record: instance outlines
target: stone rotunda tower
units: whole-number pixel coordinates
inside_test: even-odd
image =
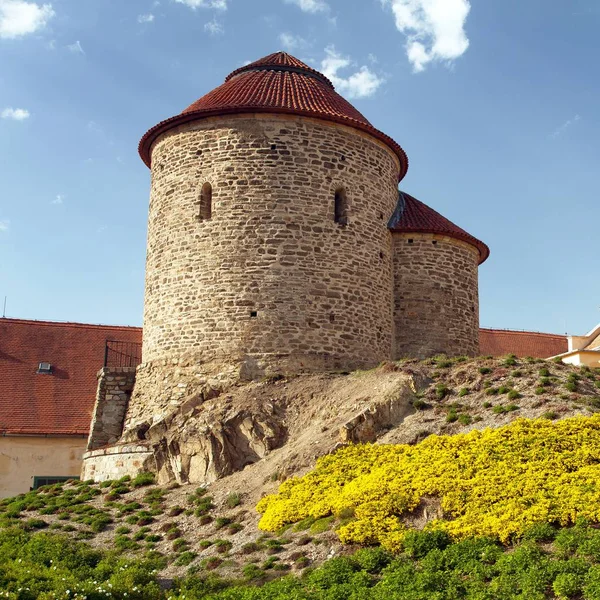
[[[387,225],[397,203],[397,185],[407,172],[408,160],[400,145],[373,127],[363,115],[339,95],[326,77],[286,53],[278,52],[236,70],[227,77],[224,84],[200,98],[179,115],[157,124],[143,136],[139,151],[152,174],[147,253],[143,348],[144,365],[139,369],[136,394],[155,395],[164,370],[204,367],[208,371],[219,372],[226,366],[237,365],[243,375],[254,376],[277,372],[355,368],[370,365],[392,357],[393,333],[393,308],[392,241]]]
[[[423,358],[439,354],[475,356],[479,353],[479,323],[478,266],[488,258],[490,251],[486,245],[423,203],[406,193],[400,191],[397,208],[389,224],[393,239],[395,359],[409,356]]]
[[[217,87],[179,114],[156,125],[143,136],[138,150],[151,172],[142,363],[134,374],[102,370],[83,478],[117,478],[146,468],[159,473],[159,480],[208,481],[255,461],[271,448],[269,439],[282,439],[278,416],[258,409],[211,421],[210,410],[227,414],[227,395],[220,405],[217,396],[241,379],[275,374],[362,368],[405,356],[423,357],[438,353],[475,355],[478,351],[478,264],[488,257],[488,247],[422,203],[397,189],[409,166],[403,149],[336,93],[329,79],[290,55],[280,51],[234,71]],[[241,452],[237,438],[251,449]],[[203,410],[214,397],[212,409]]]

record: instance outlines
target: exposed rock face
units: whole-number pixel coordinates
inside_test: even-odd
[[[394,372],[380,374],[376,381],[372,372],[350,376],[336,375],[307,375],[285,380],[257,383],[224,383],[218,388],[214,380],[201,386],[162,416],[132,424],[119,442],[121,448],[135,448],[136,457],[127,457],[118,452],[97,455],[103,462],[102,468],[111,472],[113,477],[137,473],[126,470],[133,465],[139,470],[143,458],[143,467],[158,473],[158,480],[162,483],[175,480],[181,483],[203,483],[212,482],[260,461],[276,451],[281,452],[280,475],[313,463],[316,457],[325,454],[346,443],[375,441],[381,433],[401,423],[406,416],[414,412],[410,401],[414,398],[415,378],[406,374]],[[83,472],[95,478],[92,458],[88,458]],[[110,464],[111,455],[119,465]]]

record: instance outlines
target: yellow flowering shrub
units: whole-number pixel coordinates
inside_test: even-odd
[[[337,530],[344,543],[379,543],[392,550],[398,549],[407,526],[403,520],[425,498],[438,498],[443,512],[442,517],[427,524],[428,529],[443,529],[458,539],[476,535],[498,536],[503,542],[537,522],[558,522],[564,525],[580,517],[600,522],[600,413],[591,417],[578,417],[557,421],[520,419],[504,427],[451,436],[430,436],[417,445],[351,445],[318,460],[315,469],[303,477],[289,479],[280,486],[278,493],[264,497],[256,507],[262,515],[259,528],[272,531],[310,517],[319,518],[333,514],[354,514],[354,518]]]

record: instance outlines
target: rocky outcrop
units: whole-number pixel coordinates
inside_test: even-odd
[[[102,469],[123,475],[130,464],[140,469],[142,457],[144,467],[158,474],[158,482],[210,483],[244,469],[262,460],[272,476],[282,477],[313,464],[315,459],[347,443],[373,442],[391,428],[399,425],[414,410],[411,403],[418,385],[415,374],[384,369],[348,375],[336,374],[302,375],[286,378],[275,377],[261,382],[242,382],[238,379],[211,379],[200,383],[196,373],[182,370],[177,381],[169,380],[169,387],[190,391],[176,402],[172,398],[153,414],[152,419],[130,423],[117,445],[121,450],[86,457],[87,473],[97,472],[92,464],[95,459],[104,461]],[[137,454],[129,456],[124,449],[135,448]]]
[[[231,397],[223,396],[220,389],[207,384],[162,418],[151,423],[145,422],[139,423],[124,434],[123,442],[143,442],[153,449],[159,481],[175,480],[181,483],[190,482],[210,482],[235,472],[259,460],[274,449],[284,444],[287,438],[287,429],[281,424],[282,408],[269,404],[253,409],[239,410],[231,406]]]

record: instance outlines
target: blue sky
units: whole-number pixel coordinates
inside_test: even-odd
[[[339,90],[378,127],[398,141],[410,156],[410,169],[401,187],[489,244],[492,254],[480,270],[481,326],[583,334],[599,321],[600,283],[596,232],[600,217],[597,179],[600,155],[600,133],[598,59],[600,55],[600,3],[596,0],[403,0],[52,0],[46,3],[21,0],[0,0],[0,297],[8,296],[7,317],[141,325],[149,172],[137,155],[137,142],[148,128],[179,111],[216,86],[236,67],[282,48],[330,75]]]

